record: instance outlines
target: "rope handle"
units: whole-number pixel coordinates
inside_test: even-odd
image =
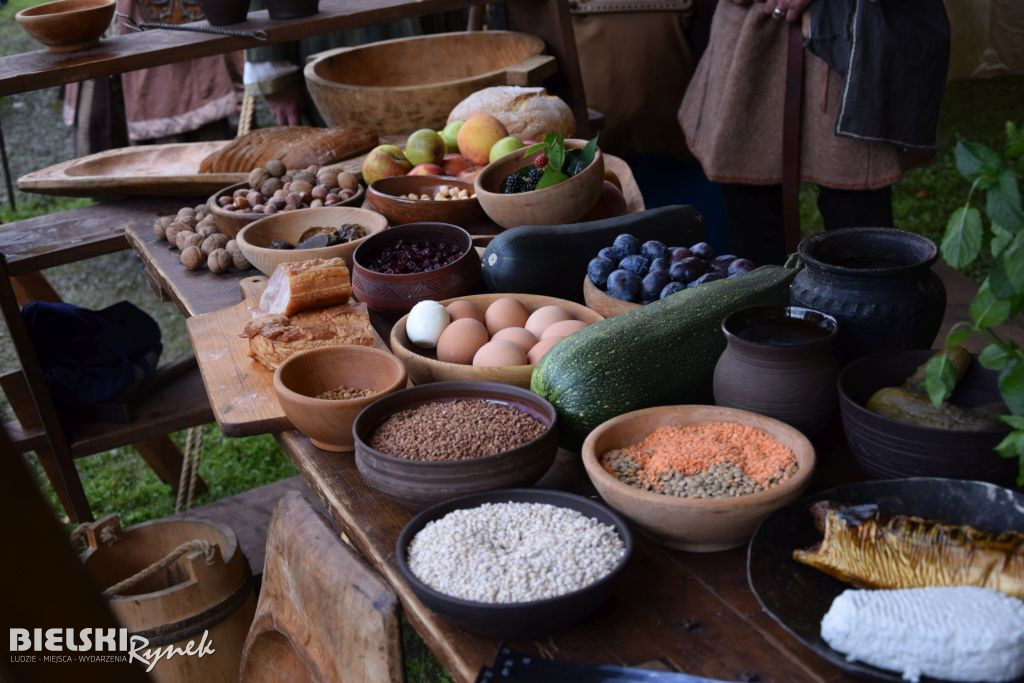
[[[213,565],[216,559],[216,554],[215,550],[218,546],[202,539],[196,539],[182,544],[160,559],[133,575],[104,590],[101,595],[105,598],[110,598],[121,593],[125,590],[134,586],[148,578],[165,569],[183,555],[192,552],[202,552],[207,565]]]

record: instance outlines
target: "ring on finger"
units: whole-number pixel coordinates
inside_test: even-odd
[[[777,20],[784,19],[785,13],[780,7],[776,7],[771,14],[772,18]]]

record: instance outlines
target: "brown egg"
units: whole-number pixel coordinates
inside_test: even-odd
[[[558,305],[550,305],[539,308],[531,314],[525,324],[525,328],[532,333],[539,339],[547,328],[556,323],[565,320],[569,320],[573,317]]]
[[[444,330],[438,340],[436,353],[439,361],[462,364],[471,364],[477,351],[488,342],[488,336],[486,328],[479,321],[472,319],[460,319],[449,324]]]
[[[550,337],[566,337],[585,328],[587,324],[581,321],[575,320],[564,320],[555,323],[548,327],[542,334],[540,338],[541,341]]]
[[[533,334],[524,328],[520,327],[511,327],[500,330],[493,335],[492,340],[505,340],[510,341],[520,346],[525,353],[539,341]]]
[[[486,323],[484,316],[476,306],[469,302],[464,300],[456,300],[447,305],[447,309],[452,321],[465,318],[469,318],[477,320],[482,324]]]
[[[544,339],[531,348],[527,355],[530,364],[535,364],[540,361],[541,357],[554,346],[564,338],[562,337],[549,337]]]
[[[494,301],[486,310],[485,319],[487,330],[492,335],[503,329],[511,327],[524,327],[530,314],[522,303],[511,297],[504,297]]]
[[[516,343],[506,340],[489,341],[477,351],[473,359],[473,366],[514,366],[527,364],[527,355]]]

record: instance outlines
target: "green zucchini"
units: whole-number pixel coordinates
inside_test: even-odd
[[[663,207],[590,222],[553,226],[532,226],[512,228],[501,233],[490,242],[483,255],[482,274],[487,289],[492,292],[512,292],[544,295],[583,302],[581,284],[589,262],[601,248],[610,246],[617,235],[624,233],[634,234],[641,242],[654,239],[663,241],[668,246],[687,246],[705,239],[705,225],[702,217],[693,207],[680,205]]]
[[[560,440],[565,448],[577,451],[587,434],[601,423],[620,414],[650,406],[712,402],[711,384],[715,365],[726,344],[719,325],[728,313],[750,306],[766,304],[789,304],[789,285],[798,270],[769,264],[742,276],[715,281],[677,293],[624,314],[591,325],[565,339],[541,358],[532,375],[531,390],[550,401],[557,409]]]

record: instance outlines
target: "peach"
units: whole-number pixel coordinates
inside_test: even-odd
[[[380,178],[404,175],[412,169],[412,165],[399,148],[393,145],[380,145],[372,150],[363,162],[362,173],[365,182],[368,186]]]
[[[459,152],[470,162],[476,165],[486,165],[489,161],[490,150],[496,142],[508,136],[508,132],[500,121],[494,117],[487,114],[476,114],[469,117],[459,130],[457,137]]]

